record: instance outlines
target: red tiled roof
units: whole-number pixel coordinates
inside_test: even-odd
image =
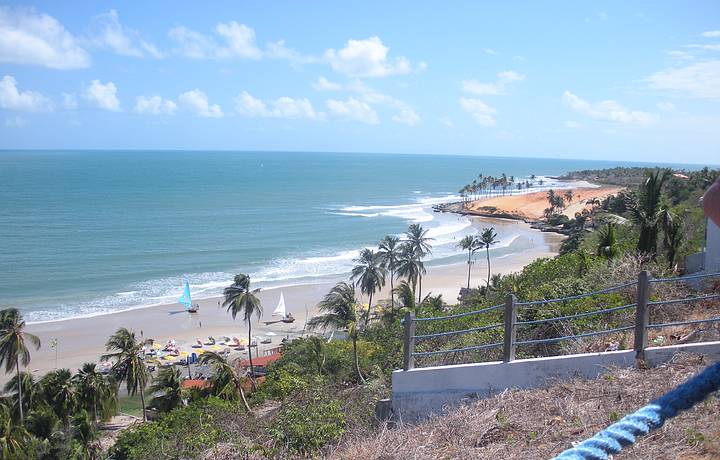
[[[265,366],[278,360],[281,356],[283,355],[279,353],[269,355],[260,357],[253,357],[253,365],[261,366]],[[247,358],[241,361],[241,366],[247,367],[250,365],[250,361]]]
[[[210,382],[206,380],[196,379],[188,379],[181,382],[181,388],[186,389],[193,388],[197,388],[202,389],[207,388],[211,386]]]

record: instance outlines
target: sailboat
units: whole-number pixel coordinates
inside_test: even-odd
[[[283,292],[281,290],[280,298],[277,306],[271,315],[276,316],[280,316],[282,322],[287,323],[291,323],[295,321],[295,318],[290,314],[286,312],[286,309]]]
[[[186,310],[190,313],[196,313],[198,310],[198,304],[193,305],[192,303],[190,291],[189,284],[186,279],[185,282],[183,293],[179,299],[179,303],[185,306]]]

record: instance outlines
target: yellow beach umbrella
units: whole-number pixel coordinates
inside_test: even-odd
[[[186,351],[180,351],[179,356],[184,357],[188,356],[190,354]]]
[[[213,345],[208,348],[212,351],[222,351],[222,347],[218,345]]]
[[[206,352],[205,351],[204,349],[195,349],[194,352],[195,354],[200,355]]]

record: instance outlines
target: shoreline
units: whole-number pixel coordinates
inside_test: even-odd
[[[28,368],[34,375],[41,375],[56,368],[56,350],[48,346],[53,339],[58,339],[57,367],[75,370],[87,362],[97,362],[104,351],[107,338],[119,328],[124,327],[135,331],[138,337],[153,338],[158,344],[174,338],[179,345],[190,346],[197,339],[203,340],[209,336],[234,336],[247,339],[247,327],[241,319],[233,321],[231,315],[219,306],[220,296],[197,300],[201,310],[195,314],[189,314],[177,303],[143,307],[80,318],[71,318],[29,323],[26,329],[40,338],[43,345],[39,351],[32,350],[32,361]],[[273,333],[271,344],[261,345],[252,354],[261,356],[266,350],[278,346],[283,337],[295,338],[302,335],[306,319],[317,313],[316,305],[337,281],[346,280],[347,276],[339,275],[333,280],[263,289],[259,294],[265,314],[258,320],[254,317],[252,323],[252,336],[265,336],[268,332]],[[528,230],[528,247],[517,252],[498,256],[496,260],[491,259],[492,274],[516,272],[537,258],[555,256],[564,236]],[[428,266],[428,273],[423,279],[423,293],[442,294],[445,302],[455,304],[460,288],[464,286],[467,274],[467,262],[456,262],[448,264]],[[284,294],[288,311],[297,319],[293,324],[278,323],[271,325],[262,324],[269,319],[278,299],[281,290]],[[473,285],[480,285],[487,274],[485,265],[479,262],[473,268]],[[383,290],[374,297],[379,300],[389,297],[389,281]],[[487,219],[472,219],[474,225],[487,225]],[[368,302],[364,296],[360,296],[361,302]]]

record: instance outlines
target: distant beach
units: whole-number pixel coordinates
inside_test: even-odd
[[[120,327],[127,327],[145,338],[152,338],[161,343],[174,338],[180,346],[190,347],[198,337],[204,341],[210,336],[247,337],[247,329],[241,319],[234,321],[226,311],[218,306],[219,298],[215,297],[198,301],[201,310],[196,314],[188,314],[180,304],[169,304],[86,318],[46,322],[28,325],[28,331],[39,336],[43,344],[39,351],[34,351],[30,370],[38,375],[55,368],[56,351],[49,346],[52,339],[58,338],[57,367],[77,368],[85,362],[97,362],[104,349],[106,339]],[[261,356],[265,349],[278,346],[283,336],[296,337],[302,334],[306,318],[317,314],[316,305],[340,277],[332,281],[266,289],[260,293],[264,314],[260,321],[253,320],[253,336],[265,336],[269,331],[278,335],[272,336],[273,343],[257,347]],[[472,223],[476,226],[509,226],[522,227],[522,234],[515,243],[518,252],[510,255],[495,257],[491,260],[493,273],[507,273],[521,270],[525,265],[540,257],[551,257],[556,254],[563,236],[532,231],[526,223],[480,218]],[[442,294],[447,302],[454,303],[461,287],[465,284],[467,265],[461,261],[448,265],[430,266],[423,280],[424,293]],[[268,326],[262,322],[271,320],[271,313],[277,303],[282,290],[288,310],[297,320],[291,324],[278,323]],[[487,272],[484,258],[481,253],[473,267],[473,286],[482,285]],[[389,283],[377,298],[383,299],[389,296]]]

